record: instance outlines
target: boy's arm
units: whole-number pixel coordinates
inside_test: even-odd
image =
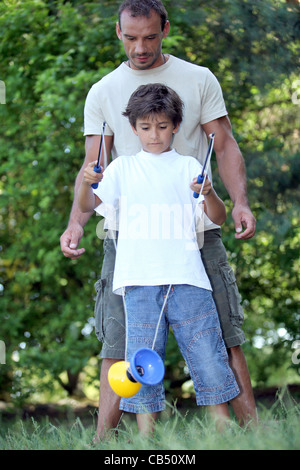
[[[205,199],[204,202],[204,210],[210,220],[217,225],[221,225],[225,222],[226,218],[226,210],[224,202],[221,200],[213,188],[210,181],[206,176],[202,193]],[[194,178],[192,183],[190,187],[194,191],[200,193],[201,188],[202,184],[197,184],[197,178]]]
[[[79,188],[78,197],[78,207],[82,213],[89,213],[95,209],[102,201],[94,193],[91,185],[95,183],[99,183],[103,177],[103,173],[96,173],[94,170],[94,166],[98,163],[96,161],[88,164],[88,165],[84,170],[83,178]]]
[[[221,199],[219,197],[213,188],[211,188],[210,192],[206,195],[204,195],[205,199],[204,204],[204,210],[210,220],[214,223],[218,225],[222,225],[225,222],[226,218],[226,210],[225,205]]]

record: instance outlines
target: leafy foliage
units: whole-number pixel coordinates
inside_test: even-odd
[[[67,224],[73,197],[73,184],[84,157],[83,126],[83,108],[86,95],[91,85],[117,66],[125,56],[114,33],[118,1],[88,1],[5,0],[0,6],[0,78],[6,84],[6,105],[0,105],[1,130],[0,141],[0,205],[1,249],[0,271],[1,319],[0,338],[6,343],[6,365],[0,368],[0,399],[26,400],[33,392],[60,386],[69,394],[78,392],[78,378],[92,356],[98,355],[99,344],[93,333],[93,287],[101,268],[102,244],[95,234],[97,219],[93,218],[86,227],[82,243],[88,250],[80,260],[72,261],[63,257],[59,245],[59,239]],[[210,68],[220,80],[236,136],[244,155],[248,173],[250,202],[258,220],[257,236],[247,243],[234,240],[232,223],[227,222],[223,232],[228,254],[235,269],[246,312],[245,332],[249,340],[245,350],[254,382],[267,384],[271,380],[280,365],[291,366],[291,346],[298,337],[299,309],[299,167],[297,117],[299,113],[299,81],[296,74],[299,51],[299,24],[296,6],[279,0],[258,2],[252,0],[166,1],[172,26],[171,35],[163,42],[165,51]],[[171,337],[168,360],[170,382],[184,374],[184,365]],[[230,208],[231,203],[216,173],[216,187]],[[94,367],[90,379],[95,380],[99,371]]]

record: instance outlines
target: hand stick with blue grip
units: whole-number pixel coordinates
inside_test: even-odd
[[[106,126],[106,122],[103,122],[103,126],[100,143],[98,158],[97,164],[94,168],[94,171],[97,173],[101,173],[100,159],[101,155],[102,148],[103,144],[105,127]],[[97,189],[98,187],[98,183],[94,183],[91,185],[93,189]]]
[[[200,175],[198,175],[197,182],[197,184],[202,184],[204,180],[205,176],[205,171],[208,164],[210,160],[213,148],[214,137],[214,133],[213,133],[209,135],[210,139],[210,140],[207,152],[203,166],[202,171]],[[194,192],[193,194],[194,198],[198,198],[199,197],[199,193]]]

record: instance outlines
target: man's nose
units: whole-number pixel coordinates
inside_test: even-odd
[[[146,46],[143,40],[141,39],[136,42],[135,53],[141,55],[145,53],[146,52],[147,52]]]

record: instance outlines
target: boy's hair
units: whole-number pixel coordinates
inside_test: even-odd
[[[144,16],[149,18],[152,9],[161,17],[161,28],[163,32],[167,19],[167,12],[164,6],[160,0],[124,0],[119,9],[119,25],[121,30],[121,15],[124,10],[129,10],[131,16],[134,17]]]
[[[183,116],[183,102],[175,91],[167,86],[159,83],[152,83],[154,84],[140,85],[131,96],[128,102],[126,109],[122,114],[129,119],[130,124],[135,128],[137,119],[143,118],[163,113],[170,119],[175,127],[182,122]]]

